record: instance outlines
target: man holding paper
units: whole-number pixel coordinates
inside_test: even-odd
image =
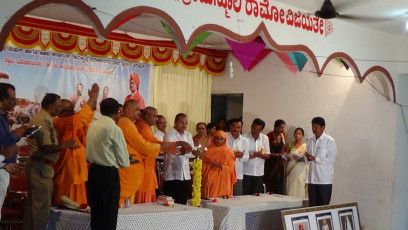
[[[8,116],[8,111],[12,110],[16,103],[16,95],[15,88],[13,85],[6,83],[0,83],[0,100],[1,104],[0,108],[1,112],[0,121],[0,147],[6,151],[4,152],[8,152],[13,149],[7,148],[7,147],[15,145],[24,134],[28,126],[22,126],[16,129],[12,132],[10,132],[9,124],[7,114]],[[7,159],[0,163],[0,207],[2,207],[7,191],[8,186],[10,181],[10,177],[9,173],[14,173],[18,171],[18,167],[16,163],[17,157],[17,150],[16,148],[12,155]],[[0,217],[1,220],[1,214]]]
[[[249,144],[249,160],[243,163],[243,195],[248,195],[262,192],[262,183],[264,172],[264,163],[266,159],[269,159],[270,155],[270,151],[268,137],[264,134],[261,133],[265,126],[265,122],[257,117],[253,122],[251,126],[251,132],[243,135],[248,140]]]
[[[305,181],[308,185],[309,206],[314,206],[329,205],[331,197],[334,172],[334,166],[333,168],[337,153],[337,147],[334,139],[330,136],[324,133],[325,127],[325,120],[321,117],[316,117],[312,119],[312,130],[315,136],[307,140],[307,151],[305,155],[310,163],[309,171]]]

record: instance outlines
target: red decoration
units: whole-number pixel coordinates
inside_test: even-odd
[[[103,41],[97,40],[97,37],[93,29],[59,22],[54,22],[40,19],[24,17],[19,22],[10,34],[6,42],[11,42],[19,47],[31,49],[30,48],[45,50],[57,50],[58,52],[75,53],[82,55],[89,55],[110,58],[122,58],[131,62],[141,61],[146,63],[151,62],[160,65],[165,65],[171,62],[176,65],[181,64],[189,69],[198,68],[206,71],[213,75],[219,75],[224,73],[226,60],[228,52],[196,47],[185,57],[179,55],[178,59],[173,59],[174,50],[178,48],[173,41],[156,41],[137,39],[133,38],[128,35],[113,32]],[[50,32],[46,40],[46,45],[41,42],[41,30],[45,30]],[[113,50],[113,41],[120,43],[119,50]],[[146,54],[145,46],[150,48],[150,55]],[[200,59],[204,56],[204,61],[200,63]],[[145,59],[144,54],[149,58]]]

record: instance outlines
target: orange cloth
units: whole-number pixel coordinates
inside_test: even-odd
[[[142,192],[138,191],[136,192],[134,202],[135,204],[140,203],[149,203],[156,202],[157,200],[156,195],[156,191],[154,190],[150,190],[152,191]]]
[[[140,94],[139,91],[140,79],[138,74],[136,73],[132,73],[129,77],[129,81],[132,80],[134,81],[137,87],[137,91],[133,94],[127,95],[124,101],[125,103],[128,100],[133,99],[137,101],[138,101],[140,109],[144,109],[145,107],[145,103],[143,98]]]
[[[127,168],[119,168],[120,182],[121,189],[120,196],[120,204],[124,204],[124,199],[130,197],[133,204],[134,198],[136,192],[142,184],[144,172],[144,165],[143,161],[145,160],[146,156],[150,156],[155,157],[159,155],[160,149],[160,144],[153,143],[146,141],[137,129],[135,124],[131,120],[126,117],[121,117],[117,124],[122,130],[126,141],[128,152],[130,154],[134,154],[133,159],[141,161],[140,163],[132,164]]]
[[[211,139],[211,143],[208,147],[208,151],[202,156],[203,165],[202,172],[202,197],[206,198],[224,196],[231,196],[233,193],[233,186],[236,181],[235,164],[235,160],[236,158],[232,150],[227,146],[226,142],[226,136],[225,132],[218,130]],[[217,136],[223,136],[225,140],[221,146],[219,147],[214,144],[214,138]],[[215,161],[222,164],[222,169],[218,168],[210,167]]]
[[[135,196],[135,203],[141,203],[156,202],[156,196],[155,191],[158,187],[158,185],[155,168],[156,164],[156,158],[151,156],[146,156],[144,163],[144,173],[142,185],[140,187]],[[154,135],[150,127],[147,122],[142,119],[137,119],[136,126],[141,135],[148,141],[154,143],[160,143],[163,141],[158,140]]]
[[[73,115],[68,117],[58,117],[54,119],[54,126],[57,132],[59,141],[62,139],[67,140],[76,137],[77,143],[80,147],[75,149],[69,149],[61,150],[57,162],[53,165],[54,171],[54,176],[53,180],[54,184],[54,203],[59,205],[61,195],[65,195],[78,204],[87,203],[85,184],[88,178],[88,172],[85,149],[85,138],[88,125],[93,120],[94,114],[91,108],[86,103],[81,110]]]

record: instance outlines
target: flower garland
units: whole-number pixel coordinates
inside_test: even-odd
[[[191,205],[194,207],[199,207],[201,202],[201,190],[202,170],[202,161],[201,159],[197,157],[193,162],[193,181],[192,190],[193,188],[192,194]]]

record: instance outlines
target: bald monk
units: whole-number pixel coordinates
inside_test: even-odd
[[[158,184],[155,169],[156,162],[156,158],[151,156],[146,156],[144,163],[144,173],[142,185],[140,187],[135,196],[135,203],[147,203],[156,201],[156,189],[158,188]],[[154,143],[163,143],[155,137],[150,126],[156,125],[158,118],[158,114],[157,109],[149,106],[142,111],[141,118],[137,120],[136,125],[138,130],[143,137],[148,141]]]
[[[74,111],[74,105],[70,100],[62,99],[61,102],[62,109],[59,117],[54,118],[54,126],[57,131],[58,141],[74,138],[79,146],[79,148],[73,149],[65,149],[60,151],[58,161],[53,165],[54,171],[54,176],[53,180],[54,188],[54,204],[60,204],[62,195],[65,195],[75,202],[79,204],[87,203],[86,190],[85,183],[88,178],[88,171],[85,152],[85,139],[87,127],[93,119],[96,106],[97,99],[99,92],[99,87],[96,83],[92,85],[91,90],[88,90],[89,99],[82,109],[76,113]]]
[[[236,157],[232,150],[228,147],[226,141],[227,137],[224,131],[218,130],[213,136],[206,152],[202,157],[203,164],[202,173],[202,198],[210,198],[222,196],[231,196],[233,193],[233,186],[236,182],[235,161]]]
[[[120,168],[119,170],[121,191],[120,192],[120,204],[124,204],[125,198],[130,198],[130,202],[134,203],[135,194],[143,182],[144,168],[143,162],[147,156],[156,157],[161,150],[167,150],[181,145],[181,151],[185,153],[192,150],[191,146],[187,143],[182,141],[174,142],[153,143],[146,140],[143,137],[139,132],[134,122],[139,119],[140,113],[140,107],[138,101],[130,99],[125,102],[123,109],[123,115],[116,124],[122,129],[126,142],[128,152],[131,158],[131,165],[127,168]]]

